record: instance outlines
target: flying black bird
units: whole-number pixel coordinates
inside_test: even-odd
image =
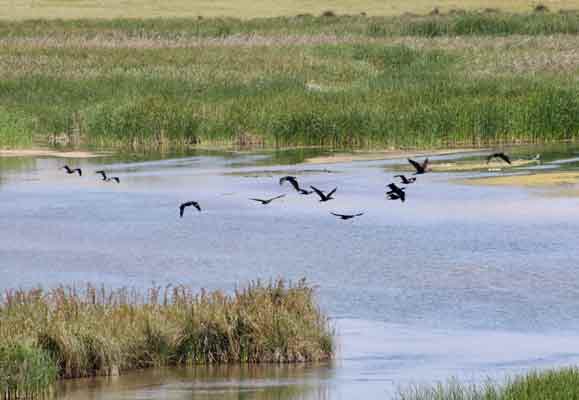
[[[500,153],[494,153],[487,156],[487,164],[489,163],[492,158],[499,158],[506,162],[506,163],[511,164],[510,158],[504,153],[502,152],[498,152]]]
[[[95,172],[97,174],[101,174],[102,178],[103,181],[107,181],[107,176],[105,171],[104,170],[100,170]]]
[[[313,191],[309,191],[304,189],[300,187],[296,177],[290,176],[287,176],[280,178],[279,182],[281,186],[286,181],[290,183],[294,188],[297,192],[303,195],[309,195],[313,193]]]
[[[119,183],[120,183],[120,179],[117,177],[109,177],[107,176],[105,171],[101,170],[94,172],[102,175],[102,180],[106,182],[116,181],[114,182]]]
[[[284,182],[288,181],[297,191],[299,189],[299,185],[297,181],[297,178],[293,176],[286,176],[279,179],[279,183],[281,186]]]
[[[390,191],[386,192],[387,196],[392,200],[396,200],[399,199],[403,202],[405,201],[405,197],[406,195],[403,188],[398,187],[396,184],[392,183],[388,185],[388,188],[390,188]]]
[[[403,184],[411,184],[415,182],[416,180],[416,178],[412,177],[408,178],[404,175],[397,175],[393,176],[396,178],[400,178],[400,179]]]
[[[263,205],[266,205],[270,203],[274,200],[284,197],[285,197],[285,194],[284,194],[268,199],[263,199],[251,198],[249,199],[257,202],[259,202]]]
[[[417,170],[414,174],[414,175],[427,173],[426,172],[428,171],[428,167],[429,159],[427,158],[423,161],[422,165],[414,160],[410,159],[407,159],[410,164]]]
[[[67,165],[66,165],[61,168],[61,169],[65,169],[68,175],[69,174],[78,173],[79,176],[82,176],[82,171],[80,168],[72,169]]]
[[[180,212],[180,217],[182,218],[184,214],[184,211],[186,207],[193,206],[200,212],[201,210],[201,208],[198,202],[194,201],[190,201],[184,203],[179,206]]]
[[[337,217],[338,217],[343,220],[347,220],[350,219],[364,215],[364,213],[360,213],[351,215],[340,214],[331,212],[329,213]]]
[[[337,191],[337,187],[335,188],[326,195],[323,191],[313,186],[310,186],[313,190],[320,198],[320,202],[325,202],[333,199],[332,195]]]

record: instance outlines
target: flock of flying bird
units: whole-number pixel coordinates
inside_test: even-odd
[[[319,202],[326,202],[334,199],[333,195],[337,192],[337,187],[328,192],[310,185],[311,190],[303,189],[299,184],[296,176],[285,176],[279,179],[279,184],[282,185],[287,181],[300,195],[310,195],[314,193],[320,198]],[[399,200],[404,203],[406,199],[405,186],[400,187],[395,183],[388,183],[387,188],[386,197],[390,200]],[[408,162],[414,167],[415,171],[413,175],[420,175],[430,171],[428,157],[421,163],[409,158]],[[179,214],[182,219],[186,208],[192,206],[200,212],[203,210],[197,201],[189,201],[179,205]],[[104,170],[95,171],[96,174],[100,174],[103,182],[113,182],[120,183],[120,177],[108,176]],[[409,185],[416,182],[417,177],[408,177],[404,175],[395,175],[394,177],[400,180],[399,185]],[[503,152],[491,154],[487,156],[487,163],[494,158],[499,158],[511,165],[510,158]],[[250,198],[250,200],[266,205],[276,200],[285,197],[285,193],[271,198],[266,199],[256,198]],[[343,220],[347,220],[361,216],[365,213],[347,214],[343,214],[331,212],[329,213]],[[61,168],[65,170],[68,175],[77,173],[81,177],[82,173],[81,167],[73,169],[66,165]]]

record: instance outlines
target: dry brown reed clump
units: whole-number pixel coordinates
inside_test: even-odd
[[[327,360],[333,355],[332,334],[326,318],[316,306],[312,289],[303,280],[293,285],[279,280],[268,284],[257,281],[230,294],[217,291],[194,294],[191,289],[183,286],[153,287],[144,294],[132,289],[107,290],[89,285],[82,290],[72,287],[60,287],[47,291],[40,289],[7,291],[0,306],[0,372],[18,369],[22,359],[1,350],[21,346],[46,369],[55,371],[54,377],[69,378],[97,375],[115,375],[131,369],[170,365],[229,363],[288,363]],[[13,391],[15,386],[10,386],[0,378],[0,393]]]

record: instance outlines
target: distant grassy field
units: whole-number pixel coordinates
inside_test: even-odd
[[[358,14],[362,12],[375,16],[396,16],[405,13],[425,14],[437,7],[444,13],[454,9],[461,9],[470,11],[491,8],[512,12],[527,11],[540,3],[555,11],[562,9],[579,9],[579,0],[549,0],[539,1],[517,0],[435,0],[390,1],[374,0],[353,1],[349,0],[323,0],[319,1],[309,0],[243,0],[239,1],[227,0],[126,0],[122,1],[114,0],[1,0],[0,5],[0,19],[61,18],[65,19],[92,18],[143,18],[166,17],[234,17],[245,18],[288,16],[306,13],[317,15],[329,9],[340,14]]]
[[[381,17],[356,16],[294,17],[255,19],[142,19],[3,21],[0,30],[0,147],[28,146],[38,138],[69,145],[88,144],[100,146],[147,147],[209,145],[264,146],[320,145],[347,148],[422,148],[528,142],[575,140],[579,135],[579,13],[532,12],[513,14],[486,11],[429,16]]]

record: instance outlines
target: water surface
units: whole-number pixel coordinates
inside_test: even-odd
[[[524,370],[576,363],[579,359],[579,278],[578,274],[579,198],[538,196],[536,191],[517,188],[458,185],[455,179],[490,174],[484,171],[426,174],[407,189],[408,199],[404,204],[384,200],[384,185],[392,181],[392,166],[400,160],[321,165],[293,164],[312,154],[308,153],[244,154],[197,153],[159,156],[128,155],[86,160],[65,160],[50,158],[0,158],[0,289],[90,282],[111,287],[141,287],[179,283],[201,288],[230,290],[251,280],[283,277],[294,280],[304,277],[317,286],[318,300],[336,327],[340,351],[333,364],[312,366],[145,371],[114,378],[67,382],[61,389],[64,398],[264,398],[315,399],[382,398],[411,383],[433,382],[454,376],[477,382],[489,376],[498,379]],[[296,174],[305,187],[311,184],[324,189],[339,188],[335,200],[321,204],[312,196],[301,196],[278,184],[279,176],[288,173]],[[544,162],[539,167],[577,169],[578,147],[568,146],[564,148],[542,149]],[[203,213],[188,209],[184,219],[178,217],[178,204],[193,199],[202,203]],[[103,168],[121,178],[121,185],[101,182],[94,171]],[[329,212],[365,212],[364,216],[347,222],[335,219]],[[58,168],[66,163],[84,168],[84,177],[68,176]],[[253,197],[271,197],[283,193],[288,196],[265,207],[249,200]],[[534,155],[535,149],[517,149],[515,155]]]

